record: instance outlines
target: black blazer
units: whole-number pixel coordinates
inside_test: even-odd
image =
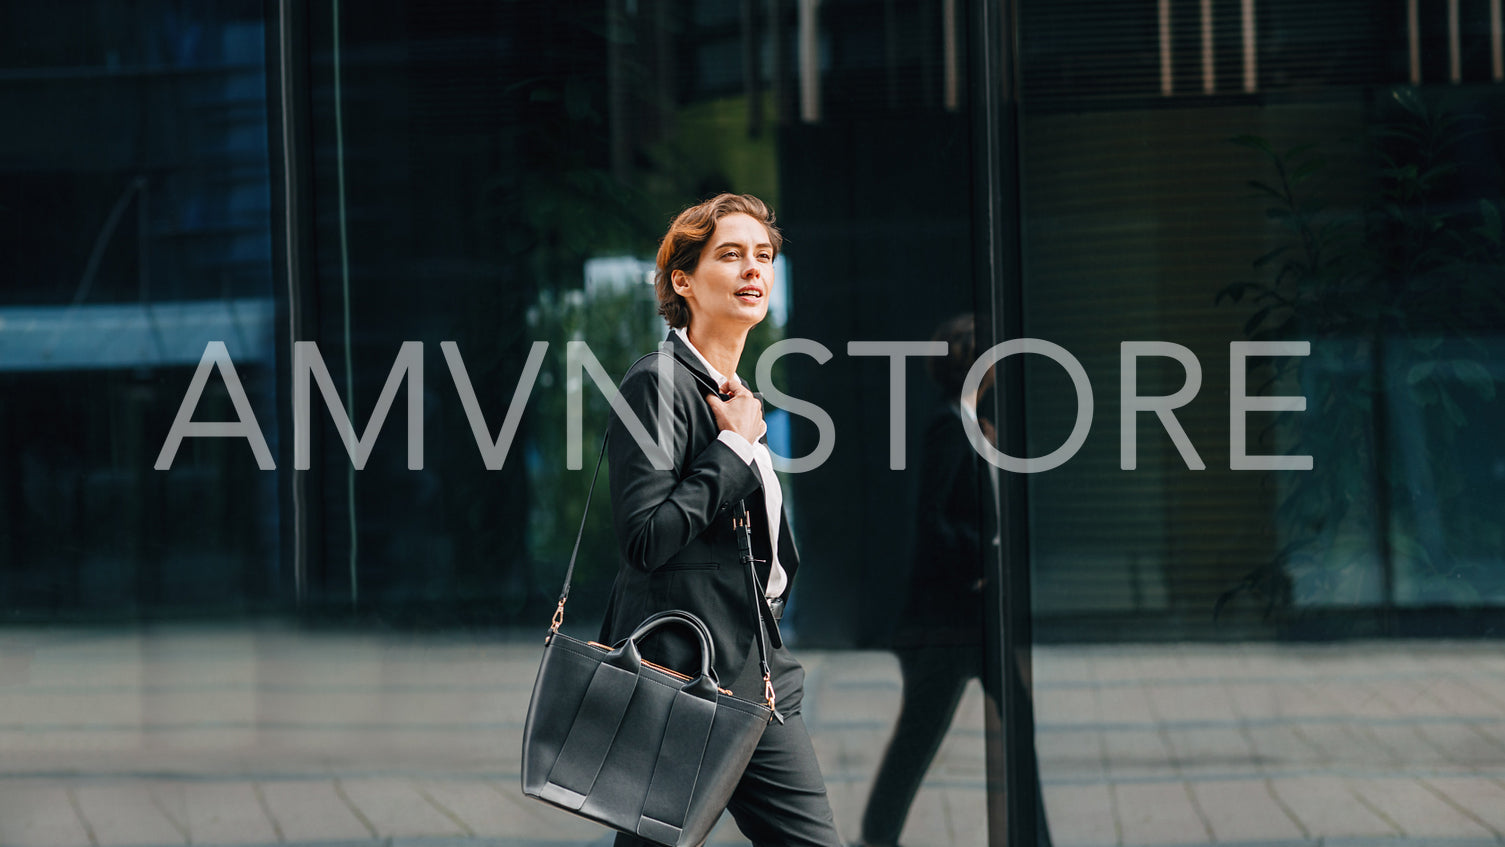
[[[657,470],[613,410],[609,424],[609,473],[614,526],[619,548],[619,566],[601,633],[601,642],[615,645],[648,616],[662,610],[679,609],[698,615],[711,630],[716,657],[715,669],[724,685],[737,678],[754,647],[755,632],[748,588],[732,524],[732,509],[740,499],[748,507],[760,584],[767,584],[771,548],[761,480],[756,466],[748,464],[718,438],[719,429],[706,398],[715,382],[677,333],[668,334],[673,353],[672,388],[673,410],[672,469]],[[620,385],[621,396],[652,438],[658,433],[658,365],[661,353],[644,356],[628,370]],[[698,667],[695,643],[687,634],[665,627],[641,644],[645,658],[681,670]],[[787,597],[800,561],[785,517],[780,524],[779,561],[789,580],[783,596]],[[771,646],[781,646],[779,634],[760,586],[756,601],[767,627]],[[756,700],[758,692],[737,692],[739,696]]]

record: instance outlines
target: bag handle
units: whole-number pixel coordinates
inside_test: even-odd
[[[682,611],[668,611],[653,615],[641,622],[631,634],[613,650],[608,655],[604,661],[615,665],[614,658],[620,656],[636,670],[642,663],[636,647],[639,640],[656,630],[669,625],[681,625],[693,631],[700,646],[700,678],[687,684],[685,688],[704,679],[709,685],[709,690],[714,698],[716,677],[712,665],[714,658],[714,650],[708,628],[699,618],[690,613]]]
[[[682,622],[694,627],[700,634],[704,643],[704,650],[709,658],[707,664],[714,666],[715,660],[715,649],[712,636],[706,624],[697,616],[689,612],[681,610],[667,610],[658,612],[648,617],[638,625],[638,631],[633,633],[629,638],[636,638],[643,633],[644,628],[652,624],[657,627],[655,622],[663,618],[677,618]],[[715,672],[713,667],[710,674],[713,681],[717,681]]]

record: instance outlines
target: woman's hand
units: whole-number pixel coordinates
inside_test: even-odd
[[[732,430],[750,443],[755,443],[762,437],[764,430],[761,401],[745,386],[735,381],[730,381],[721,387],[722,393],[730,395],[729,399],[724,401],[714,395],[707,395],[706,399],[710,405],[719,430]]]

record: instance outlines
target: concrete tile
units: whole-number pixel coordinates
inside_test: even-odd
[[[1173,645],[1164,649],[1153,651],[1139,651],[1133,662],[1138,672],[1136,677],[1147,682],[1188,679],[1188,671]]]
[[[1505,769],[1505,743],[1473,726],[1466,724],[1437,723],[1419,725],[1417,729],[1437,751],[1440,762],[1484,769]]]
[[[1226,678],[1230,672],[1238,670],[1239,658],[1235,649],[1225,645],[1184,644],[1178,647],[1180,667],[1186,679],[1220,680]]]
[[[1264,780],[1190,782],[1191,789],[1217,840],[1221,842],[1303,840],[1305,836],[1272,796]]]
[[[361,779],[341,779],[340,786],[348,799],[382,837],[450,837],[466,835],[462,826],[427,800],[413,781],[393,778],[365,778]]]
[[[1091,665],[1094,680],[1103,683],[1115,682],[1127,680],[1138,681],[1144,679],[1133,651],[1125,649],[1099,650],[1093,657]]]
[[[1075,780],[1089,779],[1106,781],[1107,772],[1103,757],[1100,733],[1094,729],[1042,733],[1037,735],[1036,744],[1042,779]]]
[[[1393,751],[1379,743],[1374,737],[1344,723],[1307,721],[1293,724],[1293,728],[1304,739],[1323,753],[1320,761],[1331,767],[1341,767],[1359,768],[1376,766],[1393,767],[1396,762]]]
[[[291,842],[357,840],[372,838],[376,835],[357,817],[340,797],[330,780],[308,781],[289,781],[263,782],[260,787],[272,817],[287,840]]]
[[[1121,778],[1133,776],[1157,776],[1171,774],[1174,769],[1174,763],[1170,752],[1165,746],[1159,733],[1152,730],[1136,730],[1132,731],[1108,731],[1103,733],[1106,765],[1112,778]]]
[[[1495,715],[1505,711],[1505,674],[1495,675],[1486,675],[1472,674],[1458,680],[1459,684],[1475,691],[1489,703],[1493,703],[1496,710]]]
[[[139,782],[123,782],[118,784],[78,786],[73,791],[84,819],[101,847],[116,847],[120,845],[163,845],[188,843],[185,835],[153,800],[149,786]]]
[[[1094,785],[1047,785],[1044,789],[1044,801],[1053,843],[1065,847],[1097,847],[1101,845],[1114,845],[1118,843],[1118,829],[1113,814],[1113,804],[1107,784]]]
[[[1098,712],[1106,723],[1112,724],[1135,723],[1154,723],[1156,718],[1143,687],[1137,684],[1104,686],[1098,690]]]
[[[0,783],[0,842],[11,847],[76,847],[90,843],[89,834],[74,808],[65,782],[42,783],[32,781]]]
[[[155,783],[151,789],[159,803],[179,824],[187,829],[191,843],[215,845],[261,843],[271,844],[279,840],[277,831],[263,809],[253,784],[249,781]]]
[[[1444,677],[1433,681],[1428,694],[1451,714],[1461,717],[1478,718],[1498,718],[1505,708],[1505,704],[1498,703],[1475,687],[1457,679]]]
[[[1367,752],[1374,755],[1368,761],[1369,766],[1388,763],[1391,768],[1435,766],[1447,762],[1445,754],[1422,733],[1418,725],[1410,723],[1358,723],[1348,728],[1371,742]]]
[[[1330,759],[1327,751],[1296,731],[1296,727],[1287,724],[1253,726],[1248,728],[1248,737],[1252,746],[1252,755],[1255,762],[1268,771],[1275,771],[1311,767]]]
[[[1355,699],[1352,705],[1352,713],[1360,716],[1418,718],[1443,716],[1449,713],[1427,692],[1431,679],[1406,678],[1370,681],[1351,684],[1341,687],[1350,691]]]
[[[1166,782],[1118,784],[1115,788],[1117,799],[1116,806],[1124,845],[1204,844],[1209,840],[1210,834],[1191,802],[1184,782]]]
[[[1271,785],[1275,794],[1296,816],[1301,825],[1312,837],[1326,838],[1393,836],[1401,833],[1397,829],[1378,816],[1359,800],[1340,777],[1325,775],[1271,779]]]
[[[1417,780],[1409,779],[1354,779],[1349,782],[1354,790],[1387,816],[1407,836],[1421,838],[1489,838],[1494,835],[1480,823],[1450,804],[1446,803]]]
[[[1089,682],[1092,678],[1091,660],[1085,655],[1077,652],[1070,648],[1043,647],[1035,647],[1032,653],[1032,665],[1033,679],[1037,689],[1058,682]]]
[[[1434,777],[1422,780],[1428,787],[1446,797],[1449,802],[1465,811],[1483,825],[1489,828],[1497,838],[1505,837],[1505,784],[1475,776],[1465,777]]]
[[[1147,689],[1147,694],[1158,718],[1166,722],[1189,721],[1231,721],[1236,719],[1237,714],[1222,685],[1218,683],[1165,686],[1152,686]]]
[[[1276,716],[1297,719],[1317,717],[1329,717],[1347,713],[1338,709],[1316,688],[1310,685],[1301,683],[1271,686],[1270,692],[1273,699],[1273,711]]]
[[[1277,687],[1266,683],[1228,682],[1223,685],[1224,695],[1236,717],[1245,720],[1267,720],[1281,715],[1280,704]]]
[[[1170,747],[1174,761],[1184,774],[1196,769],[1225,772],[1231,769],[1252,771],[1257,767],[1250,744],[1235,725],[1224,729],[1168,729],[1164,737]]]
[[[1037,690],[1034,697],[1034,713],[1037,727],[1090,724],[1095,723],[1100,719],[1097,707],[1098,697],[1094,688],[1064,688]]]

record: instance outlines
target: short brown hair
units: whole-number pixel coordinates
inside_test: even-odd
[[[691,314],[685,299],[673,288],[672,273],[676,270],[691,272],[697,265],[702,251],[721,219],[732,214],[746,214],[762,223],[766,229],[776,257],[782,246],[782,235],[775,225],[773,212],[763,201],[751,195],[723,193],[711,199],[685,209],[672,222],[659,247],[656,260],[655,289],[660,313],[672,329],[688,326]]]

